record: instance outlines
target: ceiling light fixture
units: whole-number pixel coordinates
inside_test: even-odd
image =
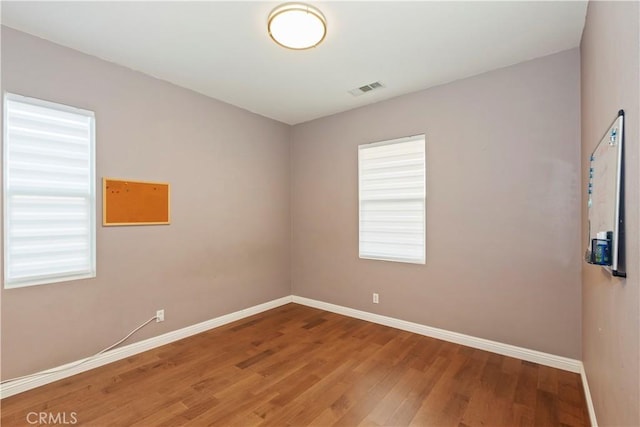
[[[268,32],[272,39],[278,44],[289,49],[302,50],[315,47],[323,41],[326,35],[326,20],[324,16],[317,8],[301,3],[286,3],[276,8],[270,13],[268,21]]]

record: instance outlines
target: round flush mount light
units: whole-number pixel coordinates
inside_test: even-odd
[[[315,47],[323,41],[326,35],[326,20],[324,16],[317,8],[301,3],[287,3],[276,8],[270,13],[268,21],[268,32],[272,39],[278,44],[286,48],[297,50],[309,49]]]

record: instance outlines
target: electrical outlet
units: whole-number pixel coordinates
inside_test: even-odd
[[[156,315],[156,322],[162,322],[165,320],[164,315],[165,317],[164,310],[165,309],[160,309],[162,310],[157,310]]]
[[[377,293],[373,293],[373,302],[374,304],[378,304],[379,302],[379,294]]]

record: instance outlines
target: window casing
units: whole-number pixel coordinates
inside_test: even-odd
[[[93,112],[13,94],[4,94],[3,188],[4,224],[4,288],[12,288],[96,277],[95,245],[95,118]]]
[[[425,264],[426,225],[425,221],[426,199],[425,135],[418,135],[393,140],[360,145],[358,152],[359,178],[359,258]]]

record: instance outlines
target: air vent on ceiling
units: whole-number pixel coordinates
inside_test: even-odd
[[[377,89],[383,88],[385,86],[380,82],[375,82],[368,84],[355,89],[349,91],[349,93],[353,95],[354,96],[359,96],[363,94],[374,90]]]

